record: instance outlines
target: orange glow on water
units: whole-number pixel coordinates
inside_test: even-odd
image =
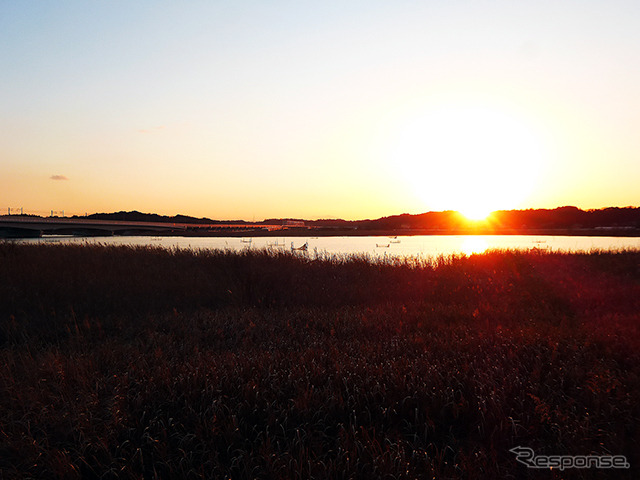
[[[474,254],[478,254],[482,253],[487,250],[488,246],[488,242],[484,237],[480,236],[466,236],[462,244],[462,252],[468,255]]]

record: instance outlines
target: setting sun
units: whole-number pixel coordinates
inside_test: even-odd
[[[508,112],[482,105],[474,105],[471,101],[468,105],[460,104],[439,105],[426,110],[399,127],[391,151],[393,162],[398,165],[406,182],[428,209],[435,210],[455,209],[471,219],[483,219],[493,210],[518,207],[535,186],[541,170],[548,158],[547,148],[535,130],[518,117]]]
[[[471,206],[464,209],[458,210],[462,215],[469,220],[475,221],[479,221],[484,220],[491,214],[492,210],[479,206],[476,208],[475,206]]]

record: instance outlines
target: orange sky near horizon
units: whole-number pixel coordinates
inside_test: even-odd
[[[502,0],[481,5],[476,2],[325,2],[311,6],[280,0],[266,4],[254,2],[180,4],[176,2],[41,3],[33,1],[4,3],[0,7],[0,163],[0,214],[11,208],[42,214],[64,210],[66,215],[131,210],[168,215],[182,214],[219,219],[326,218],[360,219],[452,209],[477,217],[496,209],[551,208],[570,204],[584,209],[640,205],[640,157],[639,34],[640,5],[630,1],[537,2],[533,5],[518,5]]]

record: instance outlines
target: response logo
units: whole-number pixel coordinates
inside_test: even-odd
[[[518,446],[509,450],[516,455],[516,460],[529,468],[546,469],[551,469],[555,468],[562,470],[572,468],[592,468],[605,469],[620,468],[627,469],[631,466],[627,461],[626,457],[622,455],[605,455],[599,456],[595,455],[579,456],[557,455],[535,455],[532,448]]]

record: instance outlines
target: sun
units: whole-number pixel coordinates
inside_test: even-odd
[[[428,108],[399,125],[390,150],[390,158],[399,179],[423,202],[428,210],[456,210],[469,219],[479,220],[487,217],[493,210],[517,208],[526,199],[538,182],[542,166],[546,161],[547,155],[544,143],[533,127],[513,113],[484,105],[470,105],[448,104]]]
[[[462,209],[458,210],[463,216],[469,220],[475,221],[479,221],[487,219],[493,210],[489,208],[480,205],[478,206],[474,206],[466,207]]]

